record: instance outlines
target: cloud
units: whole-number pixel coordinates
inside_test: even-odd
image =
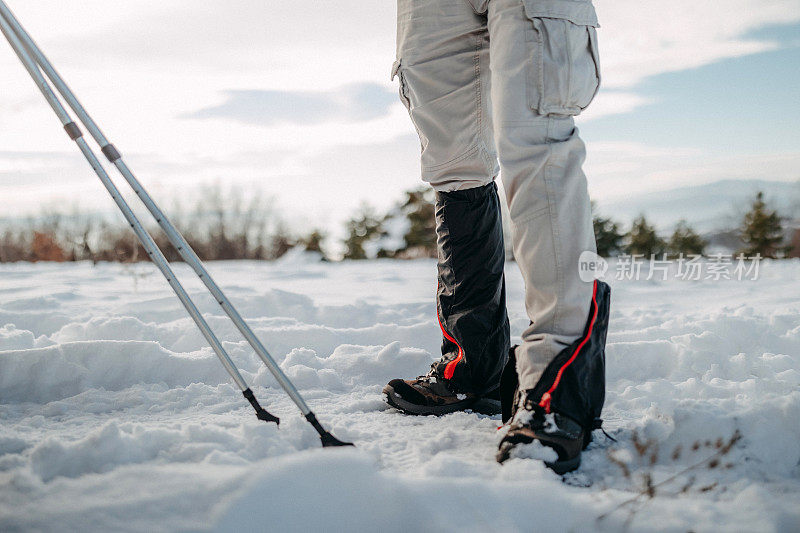
[[[372,83],[358,83],[348,85],[334,91],[324,92],[260,90],[233,90],[225,91],[226,99],[222,104],[205,108],[182,116],[191,119],[225,118],[245,123],[265,126],[283,123],[296,124],[318,124],[328,122],[357,122],[371,120],[385,116],[397,101],[395,93],[383,86]]]
[[[692,69],[726,59],[744,56],[779,48],[779,43],[747,36],[752,32],[770,25],[789,24],[800,21],[800,0],[674,0],[667,2],[656,0],[595,0],[601,27],[599,31],[601,61],[604,74],[604,85],[608,88],[632,88],[647,78],[658,74]]]
[[[383,81],[394,55],[395,3],[390,1],[366,2],[362,0],[269,2],[261,0],[241,0],[213,3],[200,10],[191,0],[138,0],[133,6],[123,2],[113,10],[103,9],[107,2],[100,0],[39,0],[19,4],[17,9],[23,22],[31,21],[31,30],[70,64],[91,68],[99,63],[186,69],[203,68],[233,76],[256,72],[270,73],[260,79],[274,88],[330,87],[355,80]],[[753,31],[771,25],[800,22],[800,0],[594,0],[601,23],[600,46],[606,87],[629,89],[652,75],[695,68],[725,59],[762,52],[780,46],[772,41],[751,36]]]
[[[395,23],[395,5],[390,1],[338,0],[334,2],[303,0],[284,2],[257,0],[236,0],[206,3],[201,10],[194,0],[138,0],[130,6],[124,2],[119,6],[126,15],[117,17],[116,10],[106,10],[106,0],[34,0],[29,7],[22,2],[18,10],[22,20],[41,18],[42,33],[31,27],[45,42],[47,49],[57,51],[67,64],[89,69],[123,63],[127,69],[148,69],[151,74],[178,71],[184,74],[199,71],[213,84],[222,73],[228,81],[245,78],[259,81],[258,88],[303,90],[310,87],[327,89],[354,81],[384,81],[394,58]],[[70,25],[65,29],[61,17],[70,17]],[[89,16],[70,16],[75,11]]]

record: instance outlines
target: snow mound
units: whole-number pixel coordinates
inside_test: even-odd
[[[155,428],[140,424],[121,424],[110,422],[77,440],[64,440],[52,435],[31,449],[31,469],[44,481],[49,481],[58,476],[76,478],[86,474],[109,472],[121,465],[146,463],[153,460],[162,463],[181,462],[199,463],[205,461],[225,463],[227,454],[237,454],[247,456],[251,460],[263,457],[280,455],[296,449],[283,441],[277,433],[279,429],[273,425],[263,425],[230,429],[192,424],[175,429],[162,427]],[[255,454],[253,444],[259,444],[260,450]]]
[[[279,460],[264,468],[255,480],[222,506],[223,513],[217,517],[215,531],[228,532],[264,529],[265,524],[277,531],[498,531],[561,530],[565,524],[563,517],[547,513],[548,508],[557,507],[570,524],[591,521],[592,517],[585,507],[589,494],[567,497],[568,488],[562,485],[550,491],[536,492],[536,499],[523,491],[523,481],[499,479],[490,484],[481,483],[474,479],[455,479],[449,478],[413,480],[379,471],[374,459],[357,450],[336,450],[332,451],[309,451]],[[542,488],[556,476],[545,476],[532,480],[533,487]],[[281,498],[266,497],[277,490],[281,491]],[[536,466],[537,474],[545,473]]]
[[[431,355],[428,351],[412,348],[402,348],[399,342],[395,341],[384,346],[361,346],[344,344],[337,346],[329,356],[324,358],[318,357],[315,351],[307,349],[294,349],[286,357],[282,365],[287,374],[299,386],[307,388],[322,388],[338,390],[346,390],[363,383],[385,383],[397,376],[416,372],[427,367],[431,362]],[[263,368],[256,378],[256,383],[265,385],[272,382],[271,374]]]
[[[67,343],[40,349],[18,350],[3,352],[0,358],[0,396],[6,402],[30,402],[45,403],[74,396],[88,389],[122,390],[140,383],[162,383],[171,388],[197,383],[217,384],[227,382],[227,376],[210,350],[189,354],[175,354],[152,342],[130,341],[89,341]]]
[[[0,328],[0,351],[26,349],[33,348],[35,340],[34,336],[30,331],[17,329],[13,324],[7,324]]]

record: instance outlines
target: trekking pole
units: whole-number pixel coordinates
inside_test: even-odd
[[[223,348],[173,274],[161,251],[127,206],[94,154],[85,142],[80,131],[63,108],[39,70],[41,68],[96,141],[107,159],[114,164],[154,217],[182,258],[189,264],[279,383],[319,434],[323,446],[344,446],[353,444],[340,441],[323,428],[300,394],[207,271],[197,255],[179,232],[158,207],[124,162],[120,153],[107,139],[54,68],[15,17],[3,0],[0,0],[0,21],[4,20],[3,32],[49,103],[61,120],[71,137],[79,146],[130,223],[151,257],[156,263],[229,372],[259,415],[259,419],[265,419],[263,413],[278,423],[278,420],[260,407]]]
[[[68,135],[77,145],[123,214],[150,257],[162,273],[238,387],[253,406],[259,419],[278,423],[279,419],[269,413],[259,405],[245,381],[220,342],[172,271],[166,259],[149,234],[143,227],[121,195],[92,150],[86,142],[79,127],[73,122],[32,59],[9,25],[5,17],[0,14],[0,29],[58,117]]]

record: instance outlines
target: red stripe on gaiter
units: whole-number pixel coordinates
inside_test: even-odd
[[[437,320],[443,335],[445,338],[456,345],[458,349],[458,354],[457,358],[449,362],[446,366],[444,372],[444,379],[452,379],[457,364],[463,359],[464,351],[460,344],[446,331],[442,323],[439,313],[438,304],[437,306]],[[437,285],[437,298],[438,296],[439,285]]]

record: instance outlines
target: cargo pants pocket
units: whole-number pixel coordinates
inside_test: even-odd
[[[399,97],[401,101],[406,108],[419,137],[421,148],[423,152],[427,144],[427,139],[422,133],[415,119],[412,107],[407,80],[406,80],[401,59],[398,59],[393,63],[390,80],[394,80],[395,76],[399,78]]]
[[[401,101],[410,112],[410,101],[408,97],[407,89],[405,81],[403,75],[401,71],[402,63],[399,59],[393,63],[392,67],[390,80],[394,80],[394,78],[399,76],[399,96]]]
[[[571,0],[522,0],[530,24],[526,31],[525,38],[529,53],[527,67],[527,99],[529,107],[541,115],[575,116],[579,114],[591,103],[599,89],[601,79],[596,29],[598,25],[592,2]]]

